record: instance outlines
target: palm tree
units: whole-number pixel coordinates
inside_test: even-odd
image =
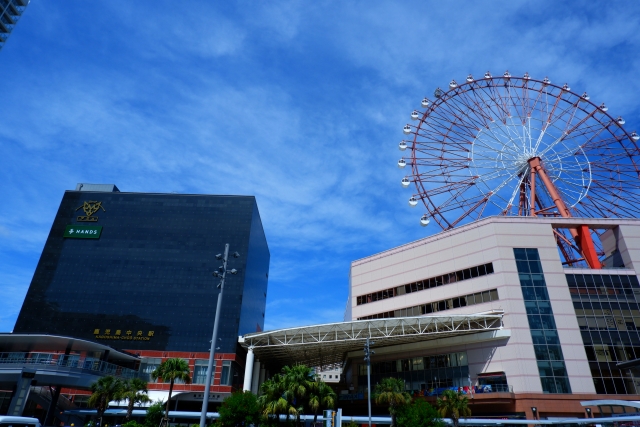
[[[92,393],[88,401],[88,405],[97,409],[97,417],[100,421],[100,425],[102,426],[102,418],[107,408],[110,401],[114,400],[122,388],[122,381],[116,377],[110,376],[106,376],[99,379],[95,382],[91,384],[90,389]]]
[[[284,379],[285,391],[287,398],[294,410],[296,418],[296,423],[299,424],[300,420],[300,414],[304,412],[305,403],[308,399],[309,392],[315,380],[315,375],[313,369],[303,364],[297,364],[291,367],[287,366],[283,367],[282,372]]]
[[[454,427],[458,427],[458,424],[460,417],[466,418],[466,417],[471,415],[471,410],[468,406],[468,401],[467,397],[460,393],[452,390],[445,390],[442,394],[442,398],[437,399],[438,414],[442,417],[451,419]]]
[[[287,418],[291,415],[295,415],[295,408],[292,407],[288,399],[288,395],[284,378],[281,374],[277,374],[265,381],[260,388],[262,394],[259,396],[258,401],[263,415],[268,417],[273,416],[277,418],[282,414],[286,414]]]
[[[375,403],[378,405],[385,404],[389,404],[389,412],[391,416],[391,427],[395,427],[396,423],[396,409],[411,402],[411,397],[408,393],[404,391],[405,384],[403,380],[398,378],[383,378],[377,386],[376,384],[375,395]]]
[[[314,424],[316,423],[318,414],[321,409],[333,409],[337,400],[337,396],[331,387],[319,378],[317,378],[315,382],[312,383],[308,403],[310,408],[314,414]]]
[[[134,405],[149,402],[152,400],[147,396],[147,382],[138,378],[132,378],[122,383],[124,385],[116,397],[117,400],[127,400],[127,408],[126,421],[130,420]]]
[[[186,384],[191,383],[190,370],[187,360],[179,358],[170,358],[163,361],[155,370],[151,372],[151,377],[154,381],[161,377],[163,382],[170,381],[169,395],[167,401],[164,419],[166,424],[168,425],[168,416],[170,405],[170,401],[175,380],[178,380]]]

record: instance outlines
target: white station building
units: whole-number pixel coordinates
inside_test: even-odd
[[[473,397],[475,415],[536,418],[585,417],[585,409],[580,402],[598,399],[638,400],[639,385],[628,363],[640,357],[640,289],[636,272],[640,269],[640,219],[588,219],[525,217],[490,217],[352,262],[350,276],[350,294],[344,321],[383,320],[388,327],[403,318],[419,316],[426,322],[433,319],[454,324],[464,315],[500,315],[501,327],[448,336],[431,330],[430,339],[403,344],[386,346],[384,341],[373,347],[376,353],[372,360],[371,387],[382,378],[392,376],[403,378],[407,389],[415,395],[434,396],[441,388],[454,387]],[[599,234],[605,256],[602,269],[570,268],[562,264],[554,229],[576,227],[584,224]],[[345,374],[351,394],[366,393],[366,366],[360,350],[348,353]]]

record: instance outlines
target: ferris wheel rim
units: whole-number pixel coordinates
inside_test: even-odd
[[[428,216],[432,218],[445,230],[453,227],[473,211],[475,207],[464,212],[462,217],[450,219],[445,215],[446,209],[442,209],[443,204],[433,200],[431,190],[426,188],[421,176],[416,147],[421,130],[427,125],[427,119],[435,112],[444,110],[456,97],[477,89],[497,90],[501,87],[505,87],[507,91],[514,89],[543,94],[556,100],[556,107],[561,101],[574,109],[574,115],[578,111],[587,115],[586,119],[594,119],[596,124],[607,132],[606,144],[611,144],[614,140],[622,154],[617,156],[629,162],[636,176],[640,176],[640,169],[632,154],[640,152],[632,134],[623,127],[624,122],[621,118],[615,119],[603,105],[599,106],[585,94],[581,95],[571,90],[568,85],[562,86],[543,80],[521,77],[492,76],[488,78],[468,80],[440,94],[435,100],[424,105],[427,98],[423,101],[422,111],[415,126],[407,125],[405,129],[409,128],[412,139],[402,141],[411,151],[411,164],[413,180],[418,192],[412,196],[422,200],[428,212]],[[567,188],[575,187],[573,190],[564,190],[575,193],[569,206],[573,209],[587,197],[593,185],[593,165],[584,149],[584,144],[576,144],[572,150],[582,152],[583,159],[575,161],[582,169],[586,169],[585,176],[580,176],[578,167],[574,170],[563,168],[561,154],[568,158],[570,154],[553,152],[556,162],[560,167],[552,172],[559,174],[552,179]],[[487,189],[474,199],[478,202],[485,202],[492,198],[496,192],[487,186]],[[544,155],[558,143],[564,140],[558,137],[558,142],[547,146]],[[459,192],[452,192],[451,198],[455,199],[466,189],[462,188]],[[515,195],[513,193],[507,206],[508,210]],[[555,118],[562,118],[568,107]],[[615,129],[622,134],[610,130],[610,125],[615,125]],[[625,169],[616,173],[623,175],[629,172]],[[536,111],[535,106],[530,108],[529,113]],[[468,177],[475,178],[470,169]],[[585,190],[579,191],[581,181]],[[411,115],[414,120],[417,110]],[[529,115],[528,124],[533,119]],[[470,152],[476,148],[474,143]],[[513,172],[508,179],[514,178]],[[474,139],[478,139],[479,130]],[[443,142],[449,136],[445,134]],[[506,99],[513,99],[510,94]],[[495,83],[505,83],[500,86]],[[552,123],[548,121],[547,128]],[[621,215],[608,215],[615,217]],[[596,117],[597,112],[601,117]],[[454,124],[454,119],[449,122]],[[543,132],[539,135],[542,139]],[[463,184],[463,181],[455,181]]]

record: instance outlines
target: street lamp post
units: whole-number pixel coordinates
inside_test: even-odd
[[[208,408],[209,395],[213,372],[213,365],[215,353],[219,348],[216,348],[216,343],[218,339],[218,330],[221,311],[223,293],[225,280],[227,272],[232,274],[237,274],[237,269],[232,269],[227,271],[227,267],[229,251],[229,244],[225,244],[225,248],[224,255],[220,254],[216,255],[216,260],[223,260],[223,265],[217,268],[219,269],[213,273],[214,277],[220,277],[221,280],[217,287],[220,288],[220,292],[218,296],[212,337],[208,364],[206,376],[204,393],[200,421],[200,427],[205,427],[206,421],[206,416]],[[239,256],[238,252],[233,253],[234,258],[238,258]]]
[[[367,337],[364,349],[364,353],[365,355],[364,359],[367,364],[367,383],[368,389],[367,387],[368,401],[368,423],[369,427],[371,427],[372,423],[371,416],[371,394],[370,371],[370,363],[371,355],[376,353],[374,351],[370,350],[370,346],[376,343],[370,341],[369,337]]]

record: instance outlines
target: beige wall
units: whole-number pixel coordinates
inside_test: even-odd
[[[513,252],[513,247],[538,248],[573,393],[595,393],[588,363],[552,228],[554,224],[572,224],[569,220],[562,219],[493,217],[411,243],[353,262],[351,268],[351,319],[497,288],[500,300],[449,310],[438,314],[454,314],[475,313],[496,309],[505,310],[504,327],[511,331],[511,337],[504,343],[489,342],[454,346],[451,351],[468,351],[471,378],[475,383],[478,373],[504,371],[515,393],[530,392],[542,393],[542,390]],[[490,262],[494,265],[494,274],[484,276],[357,306],[355,297]],[[612,228],[620,223],[619,231],[623,238],[618,241],[625,264],[640,266],[640,220],[591,220],[581,219],[583,223]],[[438,353],[442,348],[433,351],[425,350],[425,355]]]

